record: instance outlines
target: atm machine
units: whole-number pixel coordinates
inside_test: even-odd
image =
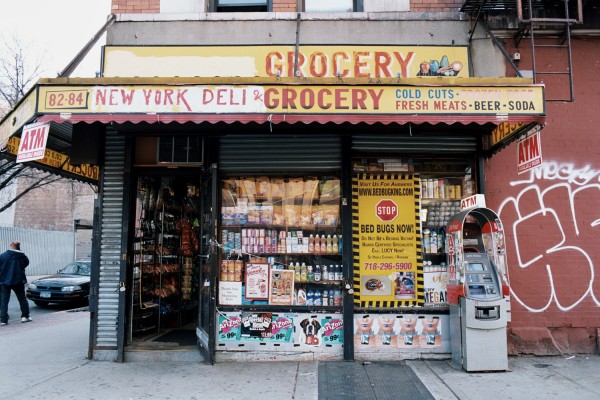
[[[485,208],[476,208],[461,212],[452,217],[446,228],[446,242],[448,258],[448,300],[450,311],[450,337],[453,363],[469,372],[482,371],[504,371],[508,369],[507,341],[507,323],[510,319],[510,303],[504,234],[501,221],[492,210]]]

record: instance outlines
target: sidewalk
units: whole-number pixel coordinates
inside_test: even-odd
[[[487,399],[574,399],[583,400],[600,398],[600,356],[586,355],[555,357],[510,357],[509,362],[510,371],[497,373],[469,373],[455,369],[446,361],[428,361],[416,360],[381,363],[343,363],[353,368],[334,368],[336,363],[314,362],[277,362],[219,363],[213,366],[195,363],[156,363],[140,362],[118,363],[87,360],[89,313],[65,311],[44,315],[28,324],[10,324],[0,329],[0,400],[37,399],[117,399],[129,400],[148,399],[320,399],[334,398],[374,399],[378,385],[401,374],[406,374],[406,366],[411,367],[435,399]],[[342,382],[345,389],[338,397],[318,392],[318,387],[329,382],[318,382],[322,371],[329,366],[331,383]],[[377,400],[410,398],[406,387],[398,386],[392,394]],[[356,374],[347,374],[352,369]]]

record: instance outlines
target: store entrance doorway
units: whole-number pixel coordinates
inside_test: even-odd
[[[183,347],[193,348],[197,345],[196,334],[200,280],[200,269],[201,193],[199,173],[176,174],[166,171],[139,171],[135,178],[136,186],[134,201],[133,229],[130,233],[130,260],[128,273],[131,284],[128,319],[128,343],[146,349],[167,350],[171,348],[179,350]]]

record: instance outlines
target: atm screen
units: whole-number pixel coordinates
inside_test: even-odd
[[[469,263],[467,267],[467,270],[470,271],[484,271],[485,269],[483,264],[481,263]]]
[[[486,294],[485,287],[480,285],[470,285],[469,287],[471,296],[472,295],[484,295]]]

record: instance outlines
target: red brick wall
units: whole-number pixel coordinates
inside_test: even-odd
[[[17,201],[15,207],[14,226],[22,228],[61,231],[73,231],[74,210],[72,186],[70,181],[65,181],[53,184],[31,191]],[[18,187],[17,191],[20,192],[32,184],[25,178],[21,178],[18,183]]]
[[[160,0],[112,0],[112,13],[116,14],[135,13],[160,13]],[[410,10],[416,12],[454,12],[459,10],[464,0],[410,0]],[[298,10],[297,0],[273,0],[273,12],[294,12]]]
[[[273,0],[273,5],[272,7],[274,12],[296,12],[298,9],[297,0]]]
[[[597,333],[600,328],[600,206],[600,136],[598,130],[599,117],[597,104],[600,79],[594,66],[600,64],[600,39],[574,40],[572,52],[575,102],[547,102],[547,125],[541,133],[543,165],[536,173],[516,175],[517,147],[516,142],[494,156],[486,165],[486,196],[488,206],[499,210],[507,236],[509,270],[512,293],[512,320],[509,333],[510,352],[517,353],[595,352]],[[556,71],[564,70],[567,53],[552,49],[545,54],[543,48],[536,51],[536,70]],[[568,96],[568,77],[541,77],[546,83],[547,98]],[[520,69],[531,69],[531,52],[526,38],[519,49],[521,56]],[[510,54],[514,53],[513,40],[506,42]],[[516,76],[511,69],[507,69],[509,76]]]
[[[112,4],[111,11],[114,14],[139,13],[160,13],[160,0],[112,0]]]
[[[410,11],[415,12],[454,12],[459,11],[461,7],[465,0],[410,0]]]

